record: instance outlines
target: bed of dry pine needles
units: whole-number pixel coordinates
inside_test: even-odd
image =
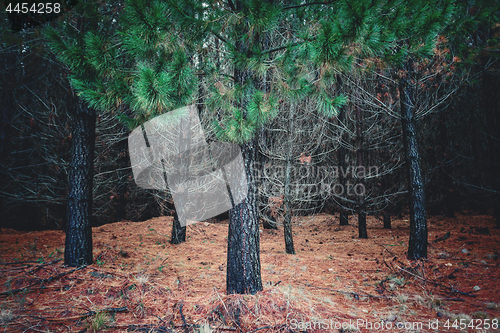
[[[282,230],[261,230],[261,265],[264,290],[254,295],[225,295],[227,231],[227,221],[219,223],[199,223],[189,226],[187,243],[172,246],[169,241],[172,218],[161,217],[142,222],[119,222],[93,228],[94,264],[79,268],[64,267],[63,263],[64,235],[62,231],[20,232],[3,228],[0,234],[0,332],[310,332],[385,331],[381,325],[400,327],[402,332],[457,331],[456,327],[444,327],[445,321],[466,320],[470,331],[478,331],[473,322],[500,319],[500,230],[494,228],[494,220],[489,216],[464,212],[453,218],[429,217],[429,259],[409,262],[406,257],[409,228],[408,217],[394,220],[392,230],[382,229],[382,222],[372,216],[368,217],[368,239],[357,239],[357,222],[355,216],[350,217],[349,226],[338,226],[338,216],[321,214],[313,218],[297,217],[294,227],[296,255],[285,255]],[[427,329],[428,322],[438,320],[439,330]]]

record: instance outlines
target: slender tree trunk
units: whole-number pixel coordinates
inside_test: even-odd
[[[5,52],[0,59],[0,63],[2,75],[0,83],[0,100],[2,101],[0,107],[0,163],[3,164],[3,160],[7,156],[6,145],[9,139],[10,125],[14,108],[14,89],[9,89],[9,85],[13,87],[19,84],[18,77],[18,73],[16,73],[17,66],[15,66],[17,50],[13,50],[10,52]],[[0,190],[4,191],[4,187],[8,182],[7,173],[2,171],[0,174]],[[0,198],[0,207],[5,207],[6,201],[3,195]],[[1,219],[0,226],[6,227],[6,219]]]
[[[127,179],[130,174],[130,158],[128,152],[128,137],[124,132],[119,134],[123,136],[118,144],[119,153],[118,164],[119,169],[118,172],[119,177],[118,184],[118,188],[117,192],[118,196],[116,204],[115,221],[120,221],[126,218],[127,196],[128,187],[128,183]]]
[[[383,225],[384,229],[391,229],[392,227],[391,222],[391,218],[390,213],[386,210],[384,210],[383,215]]]
[[[498,92],[500,88],[500,80],[497,73],[496,75],[494,71],[487,69],[487,64],[491,61],[490,57],[483,56],[481,59],[481,64],[483,69],[482,80],[482,87],[484,103],[484,113],[487,120],[487,124],[485,129],[488,147],[489,159],[487,166],[492,180],[491,183],[497,191],[500,191],[500,137],[498,128],[500,124],[500,114],[499,109],[500,99],[498,95]],[[493,213],[496,221],[496,227],[500,229],[500,194],[495,197],[492,202],[494,209]]]
[[[494,210],[494,216],[496,223],[496,228],[499,229],[500,229],[500,200],[498,199],[497,198],[496,203]]]
[[[171,244],[175,244],[174,245],[182,243],[186,241],[186,233],[187,229],[186,226],[182,226],[179,220],[178,216],[177,211],[175,211],[172,225],[171,236]],[[204,96],[204,92],[203,85],[200,83],[198,87],[198,95],[197,106],[198,116],[202,115],[201,114],[204,102],[202,96]],[[191,143],[189,139],[183,137],[182,144],[179,150],[183,151],[187,150],[191,147]],[[183,196],[180,196],[180,193],[178,193],[178,201],[183,201],[177,203],[181,205],[184,204]],[[198,61],[201,69],[204,58],[200,55]]]
[[[407,171],[407,180],[409,192],[410,222],[410,232],[408,252],[408,258],[413,259],[426,258],[428,238],[424,187],[421,166],[419,148],[418,148],[416,119],[414,110],[413,91],[411,86],[413,73],[413,63],[411,59],[408,59],[404,66],[404,71],[406,75],[401,78],[399,82],[399,87],[403,140],[405,155],[405,160]]]
[[[390,206],[390,202],[386,197],[386,203],[387,205],[383,211],[383,225],[384,229],[391,229],[392,227],[391,223]],[[388,189],[388,184],[387,175],[383,175],[381,180],[382,190],[383,195],[385,196]],[[382,161],[386,161],[388,159],[387,154],[388,153],[381,153],[381,159]]]
[[[267,150],[270,135],[272,135],[265,126],[260,130],[259,145],[259,159],[260,165],[258,185],[261,190],[259,193],[259,201],[263,205],[265,218],[263,220],[263,229],[269,229],[276,230],[278,229],[276,220],[271,211],[269,204],[269,199],[268,192],[261,188],[267,185],[263,183],[264,177],[265,166],[268,161],[267,156],[260,150],[262,149]],[[273,71],[269,70],[266,73],[266,80],[261,80],[257,83],[260,89],[264,91],[267,95],[271,92],[272,72]],[[271,39],[268,33],[264,33],[262,36],[262,43],[263,49],[268,49],[271,47],[272,43]],[[268,0],[268,2],[273,2],[273,0]]]
[[[343,190],[341,195],[344,199],[347,195],[346,180],[344,176],[344,172],[346,172],[346,149],[344,143],[345,136],[345,132],[343,128],[345,125],[346,116],[345,112],[345,108],[344,106],[340,108],[338,119],[339,124],[342,128],[340,138],[340,147],[338,153],[338,166],[340,171],[339,176],[340,188]],[[340,203],[340,218],[339,225],[348,225],[348,215],[347,211],[344,206],[348,202],[341,200]]]
[[[95,141],[95,129],[96,115],[94,110],[86,107],[82,101],[77,100],[75,103],[76,110],[73,121],[72,142],[72,160],[70,165],[69,182],[69,188],[67,202],[67,215],[66,230],[65,253],[65,264],[69,266],[81,266],[93,263],[92,252],[92,234],[91,223],[93,192],[93,164]]]
[[[457,204],[458,206],[459,201],[455,194],[453,186],[453,180],[451,175],[452,171],[451,165],[445,162],[440,164],[442,187],[440,190],[444,190],[444,199],[442,203],[444,213],[446,217],[454,217],[455,213],[458,209]],[[442,161],[447,159],[452,153],[449,148],[450,148],[448,134],[447,118],[449,118],[448,111],[440,111],[438,118],[438,125],[439,137],[443,153],[442,157]]]
[[[185,242],[186,238],[186,226],[182,227],[179,220],[177,212],[175,212],[172,227],[171,240],[171,244],[179,244]]]
[[[295,254],[293,240],[292,225],[292,221],[291,192],[290,185],[291,187],[291,178],[292,148],[292,137],[294,129],[293,127],[295,107],[293,101],[290,106],[289,117],[289,127],[287,148],[286,159],[285,174],[284,193],[284,199],[283,203],[284,209],[284,220],[283,224],[284,228],[284,237],[285,241],[286,253],[291,254]]]
[[[256,156],[256,140],[253,139],[248,143],[240,145],[244,161],[248,187],[248,192],[246,198],[229,211],[228,249],[227,252],[227,294],[254,294],[263,289],[261,277],[260,254],[260,242],[257,199],[257,190],[254,167],[254,160]]]
[[[364,142],[363,131],[363,116],[362,111],[360,107],[356,105],[356,115],[357,125],[356,123],[357,131],[357,168],[356,177],[358,182],[356,186],[361,185],[362,189],[361,193],[355,193],[358,197],[358,224],[359,238],[365,239],[368,238],[367,232],[366,219],[366,205],[364,195],[364,172],[360,171],[363,169],[363,146]]]
[[[260,190],[259,193],[259,201],[262,206],[264,211],[265,218],[263,220],[263,228],[276,230],[278,229],[277,225],[276,220],[272,214],[271,210],[269,206],[269,197],[265,188],[266,184],[262,181],[265,180],[264,175],[265,170],[265,166],[268,161],[266,155],[259,150],[260,163],[259,166],[260,170],[259,173],[260,177],[258,182]],[[259,147],[266,149],[268,145],[268,137],[269,133],[264,127],[261,131],[261,134],[259,138],[260,142]]]

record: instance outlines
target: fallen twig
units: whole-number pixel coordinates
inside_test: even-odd
[[[44,267],[45,266],[51,265],[58,262],[62,260],[63,259],[57,259],[50,262],[44,263],[43,263],[26,272],[26,274],[30,274]]]
[[[320,287],[316,286],[306,283],[304,283],[304,285],[315,288],[320,289],[326,290],[343,294],[348,294],[358,298],[359,300],[359,297],[364,297],[379,298],[390,299],[394,297],[386,296],[380,296],[368,294],[363,294],[338,290],[333,289],[324,287]]]
[[[217,296],[223,305],[228,315],[233,323],[241,330],[241,328],[239,324],[237,323],[233,317],[232,313],[230,312],[229,311],[226,306],[216,289],[214,288],[215,293],[216,291]]]
[[[165,326],[155,326],[150,324],[140,325],[135,324],[133,325],[113,325],[109,326],[109,328],[116,329],[125,329],[135,331],[152,333],[156,332],[161,333],[170,332],[174,332],[169,328]]]
[[[0,263],[0,265],[12,265],[21,264],[34,263],[38,263],[38,261],[17,261],[19,262],[14,262]]]
[[[20,292],[29,291],[29,288],[35,285],[40,284],[52,282],[53,280],[58,279],[64,276],[87,267],[86,265],[79,267],[66,272],[64,272],[54,276],[34,282],[25,287],[16,289],[14,289],[4,292],[0,293],[0,296],[7,296],[15,294]]]
[[[253,330],[247,333],[252,333],[265,329],[270,329],[274,327],[271,326],[267,326],[263,327]]]
[[[449,230],[445,235],[434,240],[433,243],[435,243],[446,240],[450,237],[451,234]]]
[[[107,308],[102,310],[94,311],[90,311],[86,313],[75,316],[70,317],[56,318],[46,318],[46,320],[53,321],[57,321],[76,320],[81,319],[87,317],[96,315],[98,313],[103,313],[101,312],[109,313],[113,313],[124,312],[128,311],[128,307],[121,307],[119,308]]]
[[[405,272],[426,282],[428,282],[437,286],[443,287],[452,291],[453,292],[459,293],[459,294],[472,297],[476,297],[476,295],[458,290],[453,287],[450,287],[434,281],[430,280],[429,280],[418,275],[410,272],[409,271],[398,266],[395,266],[400,270]]]
[[[183,320],[183,325],[186,333],[189,331],[189,327],[188,323],[187,323],[183,313],[182,311],[183,307],[183,301],[181,301],[181,303],[179,305],[179,311],[181,316],[182,322]]]
[[[115,325],[109,326],[109,328],[116,329],[124,329],[136,331],[151,332],[157,332],[161,333],[168,332],[175,332],[171,329],[179,328],[183,328],[183,325],[172,325],[172,328],[164,326],[156,326],[151,324],[147,324],[141,325],[133,324],[135,325]],[[214,331],[237,331],[237,328],[233,327],[222,326],[220,327],[209,327]],[[194,327],[199,328],[199,325],[194,325]]]

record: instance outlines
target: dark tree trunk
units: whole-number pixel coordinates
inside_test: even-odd
[[[175,212],[172,226],[171,243],[172,244],[179,244],[186,241],[186,226],[182,227],[179,220],[177,212]]]
[[[392,228],[391,221],[391,216],[389,211],[390,209],[390,204],[389,200],[385,199],[388,201],[386,201],[387,207],[386,206],[383,212],[383,225],[384,229],[390,229]],[[388,191],[388,184],[387,175],[383,175],[382,178],[381,182],[382,186],[382,192],[385,196],[387,189]],[[383,154],[385,158],[382,158],[383,161],[387,160],[387,158],[386,154]]]
[[[340,138],[340,147],[338,153],[338,166],[340,171],[339,174],[339,181],[342,192],[341,196],[344,197],[347,195],[346,180],[344,176],[344,172],[346,171],[346,149],[344,143],[345,135],[342,127]],[[339,225],[348,225],[348,213],[344,206],[347,202],[340,199],[340,218]],[[345,112],[345,107],[341,107],[339,113],[338,120],[341,127],[345,126],[345,121],[346,117]]]
[[[416,121],[414,109],[413,93],[411,85],[411,81],[413,73],[413,63],[411,59],[408,59],[404,66],[404,71],[406,75],[401,78],[399,82],[399,87],[403,140],[405,155],[405,161],[407,172],[407,180],[409,192],[410,224],[410,232],[408,252],[409,259],[427,258],[427,248],[428,238],[424,187],[421,167],[420,156],[418,147]]]
[[[19,83],[18,79],[19,73],[16,73],[17,66],[15,66],[17,51],[4,52],[0,59],[1,63],[0,63],[2,75],[0,82],[0,98],[1,102],[0,109],[0,162],[3,166],[3,159],[7,156],[6,149],[6,143],[8,143],[9,138],[10,126],[13,110],[15,110],[14,101],[14,89],[9,89],[9,87],[16,87]],[[0,189],[3,191],[8,181],[7,172],[0,172]],[[5,213],[4,209],[6,201],[2,194],[0,197],[0,204],[1,210]],[[6,219],[1,219],[0,225],[5,227]]]
[[[240,144],[245,169],[248,191],[244,200],[230,209],[229,214],[226,290],[227,294],[253,294],[263,290],[261,276],[260,252],[259,214],[258,209],[258,190],[255,172],[255,163],[257,159],[257,139],[253,138],[249,142]],[[250,57],[251,53],[248,27],[243,21],[238,28],[239,34],[235,44],[238,51],[243,57]],[[235,82],[242,85],[252,82],[257,89],[260,85],[247,69],[235,68],[234,73]],[[243,11],[243,1],[237,1],[233,2],[235,10],[239,12]],[[245,110],[248,104],[248,100],[243,100],[239,107]],[[245,111],[243,116],[248,117]]]
[[[276,220],[270,212],[266,212],[266,217],[263,221],[263,228],[266,229],[272,230],[276,230],[278,229],[277,225]]]
[[[263,289],[261,277],[259,228],[257,198],[257,190],[254,167],[254,160],[256,156],[256,140],[254,139],[248,143],[240,145],[244,162],[248,187],[248,192],[246,198],[229,211],[228,249],[227,252],[227,294],[254,294]]]
[[[500,138],[498,128],[500,120],[499,109],[500,98],[498,93],[500,86],[500,81],[497,74],[494,71],[487,68],[492,59],[486,56],[481,57],[482,73],[482,88],[484,100],[484,113],[487,120],[486,125],[486,141],[488,148],[488,152],[489,160],[487,161],[487,170],[491,172],[491,176],[497,176],[496,179],[498,181],[500,162]],[[500,184],[494,184],[498,186]]]
[[[289,117],[288,139],[287,146],[285,173],[284,194],[283,206],[284,208],[284,219],[283,224],[284,234],[286,253],[291,254],[295,254],[295,251],[293,241],[292,225],[291,188],[291,172],[292,154],[293,152],[291,135],[292,137],[294,129],[293,127],[295,107],[293,101],[290,106]]]
[[[118,162],[118,168],[119,166],[118,175],[119,175],[117,192],[118,198],[117,197],[115,216],[115,221],[120,221],[126,218],[127,195],[128,187],[128,178],[130,174],[130,158],[128,152],[128,138],[125,132],[120,134],[124,137],[122,137],[118,144],[119,153]]]
[[[383,213],[383,225],[384,229],[391,229],[392,227],[391,222],[391,218],[390,214],[386,209]]]
[[[269,136],[272,135],[265,127],[260,130],[260,137],[257,139],[260,140],[259,146],[261,149],[259,149],[260,170],[259,174],[258,185],[261,190],[266,184],[263,183],[264,177],[265,166],[268,161],[267,156],[260,150],[267,150],[269,142]],[[259,190],[259,200],[265,209],[264,210],[265,217],[263,220],[263,228],[268,229],[277,230],[278,228],[276,220],[269,207],[269,200],[268,191],[263,190],[264,195],[263,196]],[[259,88],[269,94],[271,90],[272,75],[272,71],[269,69],[266,73],[266,80],[264,81],[260,80],[258,83],[260,87]],[[266,33],[262,35],[262,41],[263,49],[268,49],[272,46],[270,35]]]
[[[496,228],[499,229],[500,229],[500,200],[496,200],[496,204],[494,210],[494,216],[496,223]]]
[[[364,172],[360,171],[363,169],[363,146],[364,142],[363,131],[363,116],[362,111],[360,107],[356,105],[355,107],[356,109],[357,145],[358,143],[357,152],[357,169],[356,176],[358,183],[355,185],[359,188],[360,184],[362,189],[359,194],[356,190],[356,194],[358,197],[358,224],[359,238],[365,239],[368,238],[367,232],[366,219],[366,205],[364,195]]]
[[[79,266],[92,264],[93,260],[92,255],[92,234],[91,223],[93,192],[93,164],[95,141],[95,129],[96,115],[94,110],[89,108],[81,101],[75,100],[74,104],[76,109],[73,121],[71,159],[69,177],[69,186],[67,202],[67,215],[66,230],[65,253],[65,264],[69,266]]]
[[[438,120],[438,124],[439,136],[443,153],[441,163],[439,163],[441,172],[442,188],[438,190],[444,191],[443,210],[445,216],[452,218],[454,217],[457,210],[458,199],[455,194],[453,186],[452,171],[453,170],[450,163],[445,160],[450,159],[452,153],[448,137],[448,131],[447,120],[449,117],[448,111],[443,111],[439,113]]]
[[[487,134],[488,153],[489,157],[488,166],[489,176],[491,180],[490,182],[497,192],[500,192],[500,137],[498,128],[500,124],[500,109],[499,111],[500,98],[498,92],[500,88],[500,80],[498,75],[495,71],[487,69],[487,64],[491,62],[491,57],[482,56],[481,59],[481,64],[483,69],[482,82],[482,88],[484,100],[484,113],[487,120],[486,130]],[[496,220],[496,227],[500,229],[500,197],[498,194],[496,198],[493,199],[494,211],[494,216]]]
[[[264,174],[265,170],[265,166],[268,161],[268,159],[264,153],[259,150],[259,154],[260,160],[259,169],[260,167],[259,174],[258,185],[260,190],[259,193],[259,201],[262,207],[264,207],[263,212],[264,210],[265,217],[263,220],[263,229],[269,229],[276,230],[278,229],[277,225],[276,220],[272,214],[271,210],[269,206],[269,198],[267,190],[265,188],[266,184],[262,181],[265,179]],[[259,138],[260,142],[259,147],[262,149],[266,149],[268,144],[268,138],[269,134],[267,130],[263,127]]]

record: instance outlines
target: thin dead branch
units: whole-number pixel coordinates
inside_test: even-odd
[[[71,270],[66,272],[61,273],[39,281],[34,282],[25,287],[16,289],[11,289],[11,290],[0,293],[0,296],[7,296],[15,294],[21,292],[27,292],[31,290],[29,288],[39,284],[49,283],[64,276],[80,270],[85,268],[87,267],[86,265]],[[46,286],[42,286],[43,289]]]

